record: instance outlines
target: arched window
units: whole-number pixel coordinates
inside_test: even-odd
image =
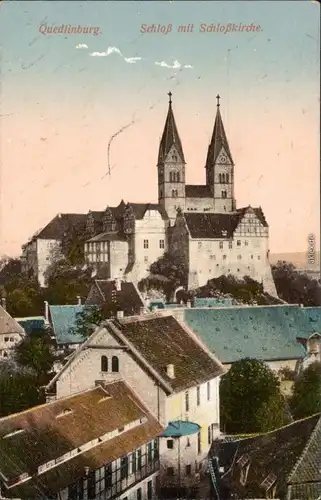
[[[222,174],[219,174],[219,183],[222,183]]]
[[[227,198],[227,194],[226,190],[223,190],[221,194],[222,194],[222,198]]]
[[[119,372],[119,360],[117,356],[113,356],[112,359],[112,372]]]
[[[176,182],[180,182],[180,174],[181,173],[177,172],[176,177]]]
[[[178,196],[178,191],[176,190],[172,190],[172,197],[174,197],[174,198]]]
[[[102,356],[101,359],[101,372],[108,372],[108,358],[106,356]]]
[[[173,172],[170,172],[169,177],[170,182],[173,182]]]
[[[229,174],[226,174],[226,183],[229,183]]]

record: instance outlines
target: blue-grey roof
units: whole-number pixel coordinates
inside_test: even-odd
[[[49,308],[52,326],[56,341],[58,345],[69,344],[76,344],[84,342],[85,338],[80,335],[76,335],[72,333],[72,328],[76,326],[77,314],[88,308],[94,306],[82,305],[50,305]]]
[[[40,316],[36,316],[34,317],[15,318],[15,319],[20,326],[24,329],[26,334],[29,335],[36,333],[45,329],[47,325],[45,318],[46,317]]]
[[[284,305],[280,306],[263,306],[205,309],[199,309],[193,308],[184,310],[184,315],[187,325],[195,331],[209,348],[224,363],[231,363],[243,358],[249,357],[268,361],[286,359],[301,359],[306,353],[303,346],[296,341],[297,337],[308,337],[315,332],[321,332],[321,307],[309,308],[302,308],[298,306]]]
[[[197,433],[200,431],[201,427],[196,423],[185,421],[178,420],[178,421],[169,422],[168,426],[167,427],[160,436],[169,438],[170,437],[178,437],[192,435]]]

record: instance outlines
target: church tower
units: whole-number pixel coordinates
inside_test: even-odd
[[[181,141],[178,132],[172,108],[172,93],[169,91],[169,107],[164,129],[160,144],[157,164],[158,172],[158,196],[159,204],[163,206],[167,212],[172,225],[176,218],[176,212],[179,207],[184,211],[185,205],[185,160]]]
[[[220,96],[217,94],[217,112],[212,137],[208,150],[205,169],[206,169],[206,184],[210,187],[214,200],[214,211],[217,213],[228,213],[236,210],[236,204],[234,196],[234,165],[224,128],[220,111]]]

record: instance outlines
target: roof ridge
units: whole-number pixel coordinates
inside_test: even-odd
[[[310,447],[311,443],[313,440],[315,435],[321,428],[321,413],[317,413],[313,415],[312,416],[301,419],[298,422],[310,419],[308,418],[313,418],[319,415],[319,419],[316,424],[304,448],[299,459],[294,466],[287,479],[288,483],[290,483],[293,476],[302,462]]]

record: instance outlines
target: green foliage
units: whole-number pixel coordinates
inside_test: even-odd
[[[87,297],[91,286],[91,269],[82,267],[78,265],[73,265],[70,261],[63,257],[51,263],[46,272],[46,286],[47,284],[46,299],[51,304],[55,305],[73,304],[78,296],[83,297]]]
[[[43,390],[39,387],[36,376],[32,374],[20,372],[10,369],[12,370],[2,370],[0,376],[0,417],[19,412],[34,406],[45,403],[45,395]]]
[[[297,304],[302,304],[305,306],[319,306],[321,299],[321,285],[319,281],[312,279],[304,273],[299,272],[293,264],[283,261],[279,261],[276,265],[272,266],[272,271],[273,277],[277,291],[279,297],[288,303]]]
[[[188,269],[186,265],[178,255],[165,252],[164,255],[151,265],[149,271],[149,276],[145,279],[141,280],[138,286],[140,290],[147,290],[151,288],[154,288],[163,292],[168,302],[172,300],[175,291],[177,287],[187,285]]]
[[[92,334],[96,327],[100,325],[102,321],[116,316],[117,312],[120,309],[118,301],[113,303],[107,303],[100,307],[98,306],[89,306],[84,308],[81,312],[77,313],[75,326],[71,330],[72,335],[80,335],[84,338],[86,338]]]
[[[84,244],[90,236],[87,231],[85,222],[80,222],[77,224],[72,226],[66,233],[62,240],[62,253],[65,258],[73,265],[83,265],[84,261]]]
[[[281,301],[264,292],[263,284],[259,283],[248,276],[244,276],[243,279],[238,279],[231,275],[222,275],[219,277],[208,281],[206,285],[196,290],[196,296],[201,298],[212,297],[231,297],[240,303],[251,304],[255,303],[259,305],[279,304]]]
[[[52,346],[47,332],[43,331],[26,337],[15,347],[15,359],[18,364],[23,367],[26,367],[33,371],[37,377],[41,377],[51,372],[52,372],[55,357]]]
[[[247,358],[234,363],[228,373],[223,376],[220,385],[221,422],[225,433],[259,433],[268,431],[289,423],[290,419],[285,402],[280,390],[280,383],[277,376],[273,372],[264,362],[257,360]]]
[[[321,412],[321,363],[318,362],[313,363],[307,368],[300,373],[294,383],[293,394],[290,400],[290,405],[293,416],[297,419],[307,417],[316,413]]]

